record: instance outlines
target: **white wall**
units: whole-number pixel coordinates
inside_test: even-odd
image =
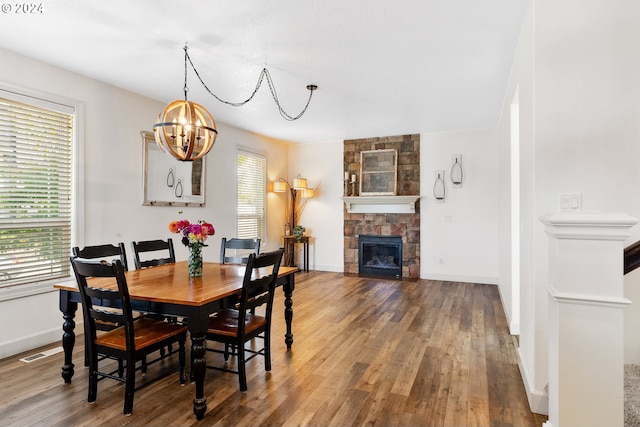
[[[587,2],[576,0],[558,3],[550,0],[530,0],[524,22],[505,104],[509,103],[515,86],[519,86],[521,183],[521,301],[520,348],[521,370],[532,409],[536,412],[546,413],[545,388],[548,376],[548,296],[545,286],[548,280],[548,240],[539,219],[543,214],[559,211],[559,193],[581,193],[583,197],[583,210],[620,211],[640,218],[640,200],[637,196],[640,170],[637,163],[640,156],[640,102],[640,59],[638,53],[640,3],[624,0]],[[503,112],[498,132],[501,159],[508,157],[508,134],[505,130],[509,120],[508,106]],[[627,360],[640,360],[639,337],[635,330],[626,332]],[[630,274],[625,279],[629,299],[640,296],[638,274]],[[640,325],[640,304],[634,303],[627,310],[628,325]],[[500,261],[508,260],[509,248],[501,238]],[[636,226],[627,245],[640,239],[640,230]],[[503,213],[509,201],[503,189],[500,204]],[[505,280],[500,286],[510,286]]]
[[[59,95],[84,103],[84,239],[78,242],[79,246],[124,241],[129,252],[131,240],[174,237],[168,230],[168,223],[178,217],[178,210],[184,210],[183,217],[191,220],[206,219],[214,225],[217,234],[207,241],[209,247],[202,252],[206,261],[218,261],[221,237],[235,235],[235,146],[240,145],[267,153],[269,178],[286,175],[288,164],[288,143],[274,140],[218,123],[219,136],[211,152],[207,155],[206,208],[185,208],[150,206],[142,206],[142,139],[139,131],[150,130],[164,104],[138,95],[25,57],[5,50],[0,50],[0,81],[6,84]],[[0,358],[56,341],[61,339],[62,316],[58,309],[57,293],[53,291],[36,296],[0,302],[3,323],[15,326],[0,329]],[[284,204],[270,195],[267,200],[268,226],[266,248],[272,249],[280,246],[279,239],[281,232],[280,217],[270,213],[282,211]],[[178,243],[176,250],[178,259],[187,259],[187,249]]]
[[[431,134],[422,134],[420,155],[421,173],[421,278],[429,279],[496,284],[498,276],[498,199],[496,190],[499,184],[497,149],[494,129],[473,131]],[[461,154],[464,173],[464,181],[461,187],[456,188],[451,185],[450,172],[454,154]],[[444,203],[436,202],[432,191],[437,170],[445,170],[446,196]]]
[[[305,226],[307,235],[311,236],[310,242],[309,257],[310,268],[314,270],[344,272],[343,247],[343,224],[344,218],[343,211],[344,205],[341,198],[343,194],[343,141],[318,144],[292,144],[289,155],[290,159],[289,176],[292,180],[298,174],[307,178],[309,187],[316,188],[316,193],[313,199],[309,199],[300,217],[299,224]],[[298,252],[296,259],[301,259],[301,245],[295,245]]]

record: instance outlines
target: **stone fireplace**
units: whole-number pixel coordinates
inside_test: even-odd
[[[395,236],[401,239],[402,245],[401,262],[397,263],[401,266],[401,278],[418,279],[420,274],[420,203],[419,198],[415,203],[415,211],[398,213],[385,211],[381,212],[350,213],[345,204],[344,217],[344,272],[352,274],[369,274],[360,270],[359,262],[360,254],[360,247],[359,236]],[[398,152],[397,161],[397,196],[403,196],[420,195],[420,167],[419,163],[420,153],[420,134],[370,138],[344,141],[344,166],[349,175],[354,174],[360,177],[360,151],[387,149],[394,149]]]

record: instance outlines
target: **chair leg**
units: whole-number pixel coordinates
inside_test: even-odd
[[[148,368],[146,356],[145,355],[142,359],[141,364],[141,371],[142,375],[146,375]]]
[[[240,388],[241,392],[247,391],[246,369],[245,352],[244,347],[244,343],[237,346],[238,361],[237,359]]]
[[[186,338],[185,337],[181,337],[179,341],[179,347],[178,351],[180,371],[180,381],[181,385],[185,385],[186,381],[185,366],[186,359],[185,350],[185,342]]]
[[[84,366],[88,366],[90,365],[89,347],[88,336],[89,335],[85,334],[84,341],[85,346],[84,355]]]
[[[133,360],[127,360],[126,368],[125,389],[125,395],[124,408],[123,412],[126,416],[131,415],[133,408],[134,393],[135,381],[135,364]]]
[[[123,378],[124,372],[124,362],[122,359],[118,359],[118,376],[121,378]]]
[[[266,372],[271,370],[271,366],[270,337],[270,332],[271,331],[267,330],[264,335],[264,350],[265,368]]]
[[[98,369],[98,360],[97,355],[89,355],[89,375],[88,396],[87,401],[90,403],[95,403],[97,396],[97,387],[98,377],[97,373]]]
[[[228,361],[230,353],[229,348],[231,344],[225,343],[224,358],[225,361]],[[231,353],[233,353],[233,348],[232,346],[232,351]]]

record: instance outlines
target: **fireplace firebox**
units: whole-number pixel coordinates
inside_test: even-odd
[[[359,235],[359,250],[358,254],[359,268],[359,274],[363,275],[372,276],[395,277],[393,278],[402,279],[402,236]]]

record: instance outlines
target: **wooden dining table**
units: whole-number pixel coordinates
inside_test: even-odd
[[[210,315],[235,304],[242,287],[246,266],[230,264],[203,263],[203,277],[188,277],[187,261],[155,267],[125,272],[133,309],[137,311],[178,316],[186,318],[191,340],[192,369],[191,377],[195,384],[195,395],[193,410],[198,420],[202,419],[206,411],[206,397],[204,393],[204,383],[206,368],[206,332],[208,328]],[[62,368],[62,376],[66,384],[70,383],[74,373],[72,353],[75,342],[75,316],[80,298],[77,286],[73,284],[58,284],[53,286],[60,291],[59,296],[60,309],[63,315],[63,332],[62,343],[64,351],[64,364]],[[285,343],[289,350],[293,344],[292,323],[293,316],[292,297],[295,285],[295,272],[299,271],[297,267],[280,266],[277,283],[282,287],[284,294],[284,314],[286,325]],[[92,286],[117,289],[115,281],[104,278],[90,278]],[[266,273],[257,268],[254,274],[264,275]]]

